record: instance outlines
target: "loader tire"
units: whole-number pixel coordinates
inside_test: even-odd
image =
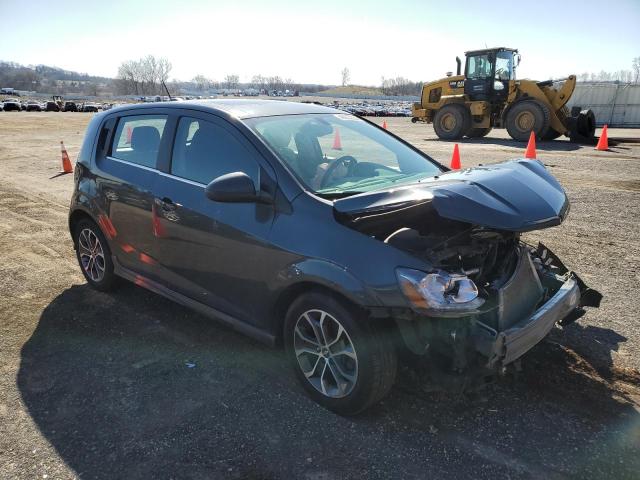
[[[449,104],[441,108],[436,114],[433,122],[436,135],[440,138],[446,140],[456,140],[461,138],[469,131],[471,122],[471,116],[467,107],[461,104]]]
[[[492,127],[487,127],[485,128],[472,128],[466,133],[467,137],[472,138],[478,138],[486,136],[492,129]]]
[[[510,108],[506,116],[506,128],[509,134],[514,140],[521,141],[528,141],[531,131],[533,131],[537,139],[543,139],[550,127],[550,113],[548,107],[542,103],[534,100],[525,100],[517,103]]]

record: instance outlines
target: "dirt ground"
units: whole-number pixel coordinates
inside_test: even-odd
[[[52,177],[60,170],[59,140],[63,140],[74,160],[91,114],[0,112],[0,479],[135,478],[296,478],[322,480],[353,478],[638,478],[640,467],[640,300],[637,291],[640,275],[640,143],[619,143],[606,153],[560,140],[538,144],[538,156],[566,188],[573,206],[564,225],[527,235],[530,241],[542,240],[590,285],[604,294],[602,306],[562,330],[557,329],[525,358],[523,373],[465,395],[430,391],[416,372],[405,366],[389,398],[360,417],[343,419],[310,402],[286,367],[279,351],[269,349],[167,300],[128,283],[109,295],[88,288],[76,263],[66,221],[73,176]],[[463,167],[521,157],[524,148],[498,129],[484,139],[460,141]],[[449,163],[453,144],[436,139],[431,127],[411,124],[407,118],[386,119],[389,129],[443,162]],[[609,135],[640,138],[639,130],[610,130]]]

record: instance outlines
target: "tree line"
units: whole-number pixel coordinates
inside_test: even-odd
[[[253,75],[250,81],[241,84],[239,74],[227,74],[220,80],[212,79],[200,74],[185,82],[175,80],[168,82],[172,67],[171,63],[167,58],[148,55],[137,60],[128,60],[121,63],[115,79],[93,76],[43,65],[33,66],[26,66],[13,62],[0,62],[0,86],[13,88],[19,90],[59,94],[73,93],[87,95],[157,95],[165,93],[161,82],[167,83],[171,91],[176,93],[180,90],[206,92],[223,89],[234,90],[250,88],[260,91],[301,91],[312,93],[326,90],[329,86],[318,84],[300,84],[289,78],[284,78],[276,75],[268,76],[260,74]],[[624,69],[613,72],[584,72],[577,75],[579,82],[601,82],[640,83],[640,56],[634,58],[630,70]],[[382,94],[391,96],[420,95],[423,82],[415,82],[401,76],[387,78],[382,76],[379,88]],[[351,77],[349,68],[345,67],[340,72],[339,81],[344,86],[349,84]]]
[[[624,69],[613,72],[608,72],[603,70],[598,73],[592,72],[584,72],[578,75],[577,76],[578,81],[585,82],[618,82],[628,84],[636,84],[640,83],[640,57],[635,57],[632,62],[632,69],[628,70]]]
[[[235,74],[231,75],[227,75],[220,81],[215,80],[202,75],[197,75],[189,82],[199,91],[205,92],[212,89],[217,90],[222,89],[235,90],[243,88],[251,88],[259,91],[263,91],[267,92],[272,91],[299,90],[302,86],[290,78],[283,78],[279,76],[273,76],[253,75],[250,81],[245,83],[241,83],[238,75]]]
[[[148,55],[138,60],[129,60],[124,62],[120,65],[116,79],[114,81],[116,93],[124,95],[153,95],[164,94],[164,88],[161,83],[167,83],[173,65],[164,57],[157,58],[152,55]]]

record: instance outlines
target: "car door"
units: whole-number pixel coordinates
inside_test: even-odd
[[[112,118],[105,123],[101,135],[109,135],[104,154],[96,153],[97,177],[96,181],[98,197],[104,201],[104,213],[99,215],[98,221],[103,231],[111,240],[113,254],[121,266],[153,280],[159,279],[155,262],[156,246],[153,225],[153,187],[158,177],[156,166],[160,152],[168,149],[162,147],[165,137],[168,118],[168,114],[144,110],[144,114],[125,114]]]
[[[239,171],[247,174],[254,182],[256,190],[265,188],[265,184],[275,185],[275,173],[241,132],[228,121],[210,114],[189,112],[178,118],[172,155],[165,172],[160,174],[155,190],[155,206],[158,216],[159,261],[162,275],[167,286],[173,290],[239,319],[252,322],[259,317],[259,298],[266,297],[267,287],[260,259],[268,248],[268,238],[274,215],[274,206],[257,203],[225,203],[210,201],[205,194],[205,187],[213,179],[225,174]]]

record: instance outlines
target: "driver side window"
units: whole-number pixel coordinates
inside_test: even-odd
[[[234,172],[243,172],[250,176],[258,186],[258,165],[249,150],[226,129],[214,123],[199,119],[188,117],[182,117],[179,122],[174,145],[171,166],[171,174],[206,185],[212,180],[222,175]]]

